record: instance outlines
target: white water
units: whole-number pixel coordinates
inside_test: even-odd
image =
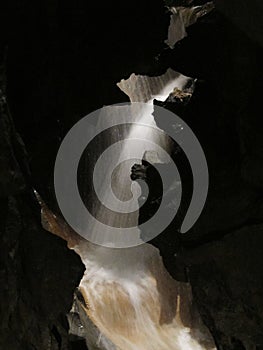
[[[85,274],[80,284],[80,289],[88,307],[86,311],[105,339],[111,340],[100,342],[100,335],[95,339],[88,339],[89,346],[95,343],[96,348],[110,350],[113,344],[118,350],[192,350],[213,349],[214,345],[207,330],[203,325],[197,313],[192,304],[191,289],[188,284],[174,281],[164,267],[158,250],[148,243],[136,247],[121,249],[115,249],[97,246],[82,240],[72,248],[79,254],[86,268]],[[130,132],[129,138],[142,137],[140,127],[134,126]],[[121,181],[120,192],[125,192],[130,185],[129,181]],[[126,163],[121,172],[121,180],[125,170],[129,177],[131,163]],[[149,151],[149,144],[140,143],[141,158],[145,151]],[[130,151],[128,147],[124,147],[121,152],[125,159],[129,159]],[[151,114],[152,108],[141,114],[141,118],[152,118]],[[103,193],[104,202],[107,202],[107,193]],[[107,233],[104,233],[106,242],[108,242]],[[155,141],[152,136],[153,141],[158,143],[160,139]],[[151,133],[151,127],[147,131]]]
[[[42,223],[44,228],[66,240],[69,248],[74,250],[81,258],[86,269],[79,286],[87,307],[81,306],[79,314],[81,324],[77,323],[72,329],[73,333],[85,337],[90,350],[211,350],[215,348],[212,338],[207,329],[202,323],[193,305],[190,284],[174,281],[164,267],[158,250],[150,244],[145,244],[137,247],[122,249],[115,249],[96,246],[77,235],[59,218],[52,214],[38,196],[42,209]],[[95,331],[92,323],[97,327]]]
[[[95,246],[84,240],[73,248],[80,256],[86,267],[86,272],[80,284],[80,288],[88,307],[86,311],[89,317],[98,328],[101,333],[115,345],[116,349],[127,350],[190,350],[213,349],[214,345],[208,332],[201,322],[199,317],[192,304],[191,289],[188,284],[174,281],[164,268],[161,258],[157,249],[148,244],[126,249],[114,249]],[[99,349],[111,350],[111,345],[104,342],[100,344],[98,335],[98,339],[88,339],[89,344],[96,343]]]
[[[126,247],[144,243],[140,237],[140,232],[137,227],[138,223],[139,211],[138,201],[141,191],[139,184],[131,180],[130,176],[132,166],[136,163],[140,163],[149,150],[151,155],[159,163],[161,159],[167,161],[169,160],[169,138],[160,130],[159,134],[156,133],[156,124],[152,115],[153,109],[153,104],[149,103],[145,104],[135,104],[131,106],[105,107],[101,113],[101,119],[99,119],[100,127],[107,125],[107,120],[112,120],[117,123],[121,123],[121,119],[125,114],[133,124],[127,128],[128,133],[123,141],[116,142],[113,138],[112,131],[108,131],[107,138],[113,144],[105,150],[100,149],[100,145],[96,145],[96,150],[93,150],[100,156],[96,163],[93,175],[94,185],[97,195],[100,200],[95,209],[96,214],[98,219],[107,219],[107,225],[102,226],[99,220],[88,223],[87,232],[91,237],[93,242],[108,247]],[[132,229],[124,229],[120,230],[111,227],[126,227],[127,222]],[[105,206],[112,211],[110,213],[105,210]],[[119,213],[125,214],[120,217]]]
[[[80,283],[80,289],[86,303],[85,312],[80,315],[82,324],[86,325],[84,318],[90,319],[97,328],[97,332],[93,332],[90,328],[85,329],[85,337],[90,350],[206,350],[215,349],[213,341],[207,329],[202,323],[198,314],[193,306],[190,286],[186,283],[178,282],[172,279],[164,267],[158,249],[147,243],[132,248],[116,249],[98,246],[90,243],[74,233],[48,210],[44,204],[40,201],[42,208],[43,227],[68,241],[69,248],[74,249],[81,258],[86,268],[85,273]],[[140,130],[137,126],[131,130],[130,136],[139,136]],[[124,148],[125,158],[129,158],[129,149]],[[149,149],[142,147],[140,151],[142,156]],[[122,181],[124,188],[120,191],[126,191],[127,184]],[[103,193],[103,200],[107,201],[107,193]],[[105,236],[105,241],[109,240],[105,232],[99,232]],[[125,81],[121,85],[126,88]],[[149,97],[154,94],[150,90]],[[128,83],[128,88],[133,87]],[[173,84],[172,89],[177,85]]]

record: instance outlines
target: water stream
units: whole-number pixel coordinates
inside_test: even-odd
[[[76,300],[72,310],[72,314],[79,314],[78,322],[74,324],[73,318],[70,319],[71,332],[85,338],[90,350],[208,350],[216,348],[209,332],[202,322],[192,300],[192,294],[190,285],[173,279],[165,269],[158,249],[147,243],[128,248],[110,248],[112,238],[107,231],[102,232],[93,227],[88,228],[99,234],[106,246],[95,245],[74,233],[66,224],[52,214],[42,202],[42,217],[45,228],[68,241],[69,248],[74,250],[81,258],[86,270],[79,287],[84,303]],[[156,94],[165,100],[172,88],[178,87],[178,81],[180,89],[190,79],[170,70],[163,78],[149,78],[153,80],[144,84],[149,90],[140,100],[152,101]],[[130,199],[134,194],[136,201],[140,190],[130,181],[130,169],[135,159],[126,162],[122,162],[117,172],[110,180],[120,202],[124,198],[128,204]],[[127,160],[133,157],[135,150],[137,162],[141,160],[147,151],[154,151],[157,159],[158,148],[149,149],[149,143],[138,142],[131,149],[128,143],[120,146],[119,152],[114,152],[117,161]],[[124,215],[120,221],[116,215],[109,218],[104,206],[112,203],[108,199],[112,194],[102,180],[99,189],[101,201],[104,205],[98,204],[95,209],[100,217],[106,219],[108,224],[118,224],[120,228],[130,217]],[[145,129],[138,125],[134,125],[129,130],[127,138],[133,139],[146,137]],[[122,90],[136,92],[132,84],[138,85],[139,78],[133,75],[133,81],[121,82]],[[150,118],[155,125],[152,115],[153,104],[149,104],[149,109],[138,112],[139,122],[146,118]],[[146,136],[156,144],[165,145],[165,140],[161,140],[149,127]],[[105,166],[105,172],[113,160],[106,157],[102,162]],[[138,210],[132,218],[132,225],[138,221]],[[116,211],[122,211],[122,205],[118,203]],[[125,210],[129,211],[132,207],[132,201]],[[110,131],[116,133],[116,128]],[[111,138],[110,132],[107,137]]]

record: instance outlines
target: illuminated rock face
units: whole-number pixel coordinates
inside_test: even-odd
[[[174,48],[175,44],[187,36],[186,28],[193,24],[201,17],[207,14],[214,9],[214,2],[208,2],[201,6],[184,7],[180,6],[176,7],[172,6],[170,9],[171,13],[169,30],[168,31],[168,37],[165,43],[172,49]]]
[[[163,75],[159,76],[154,76],[152,77],[133,74],[126,80],[122,79],[117,85],[129,98],[131,102],[151,102],[153,105],[153,100],[156,100],[164,102],[175,89],[182,91],[189,90],[190,96],[193,92],[193,87],[194,83],[193,79],[185,76],[169,68]]]

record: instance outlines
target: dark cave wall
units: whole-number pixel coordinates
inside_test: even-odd
[[[69,250],[64,242],[48,233],[42,229],[40,219],[40,211],[28,182],[29,176],[27,164],[27,156],[22,140],[16,132],[12,119],[7,106],[3,82],[1,87],[0,138],[1,147],[0,166],[0,186],[1,190],[0,201],[0,298],[1,302],[0,313],[0,349],[20,350],[39,349],[71,349],[70,341],[67,333],[68,329],[66,315],[70,310],[73,298],[73,292],[83,274],[83,267],[78,256]]]
[[[262,349],[263,339],[263,317],[262,292],[263,288],[262,273],[263,260],[262,253],[262,224],[245,226],[240,229],[230,233],[220,240],[206,244],[195,249],[191,249],[184,253],[184,261],[188,267],[188,274],[193,290],[193,294],[195,301],[204,320],[209,326],[216,341],[218,349]]]
[[[1,26],[1,48],[7,47],[7,95],[15,126],[2,101],[0,138],[1,240],[1,316],[0,349],[70,349],[65,316],[71,305],[73,292],[84,270],[78,258],[68,250],[63,242],[42,230],[38,210],[32,195],[33,185],[52,208],[57,209],[53,192],[53,167],[56,153],[62,138],[73,124],[87,113],[104,105],[128,100],[114,84],[121,79],[128,77],[131,73],[159,75],[169,67],[198,79],[197,88],[189,104],[181,111],[175,104],[167,106],[184,118],[199,138],[207,157],[210,174],[210,189],[206,207],[197,223],[187,235],[183,236],[180,248],[170,244],[174,239],[174,227],[157,241],[169,272],[178,279],[188,278],[192,286],[195,301],[204,320],[210,329],[220,350],[263,349],[262,330],[262,224],[262,162],[263,152],[261,106],[262,21],[263,11],[260,1],[216,1],[216,10],[188,29],[188,36],[172,50],[163,50],[169,19],[161,1],[97,3],[81,0],[74,3],[68,1],[40,2],[13,0],[3,6]],[[27,149],[27,153],[16,131],[21,135]]]

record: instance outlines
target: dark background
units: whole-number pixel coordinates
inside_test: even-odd
[[[1,2],[0,19],[1,76],[0,157],[0,286],[1,315],[0,349],[74,349],[83,346],[68,337],[66,315],[70,308],[73,292],[83,273],[83,267],[78,257],[67,249],[65,243],[41,229],[38,207],[32,194],[32,187],[36,188],[51,207],[56,210],[53,189],[53,170],[56,153],[62,138],[75,122],[90,112],[102,106],[128,100],[115,84],[123,78],[128,78],[132,72],[156,76],[164,73],[168,67],[199,80],[191,102],[182,110],[182,116],[198,137],[206,153],[210,174],[210,189],[206,207],[196,225],[182,239],[179,253],[175,258],[172,231],[160,243],[161,252],[172,275],[179,279],[183,276],[192,284],[194,298],[203,319],[212,333],[219,349],[263,349],[262,243],[263,225],[262,189],[263,169],[262,164],[263,152],[261,100],[262,86],[263,4],[258,0],[215,0],[216,10],[188,29],[188,36],[172,50],[165,49],[169,15],[161,0],[94,2],[86,0],[70,1],[66,0],[42,1],[10,0]],[[178,110],[177,104],[168,106],[174,111]]]

